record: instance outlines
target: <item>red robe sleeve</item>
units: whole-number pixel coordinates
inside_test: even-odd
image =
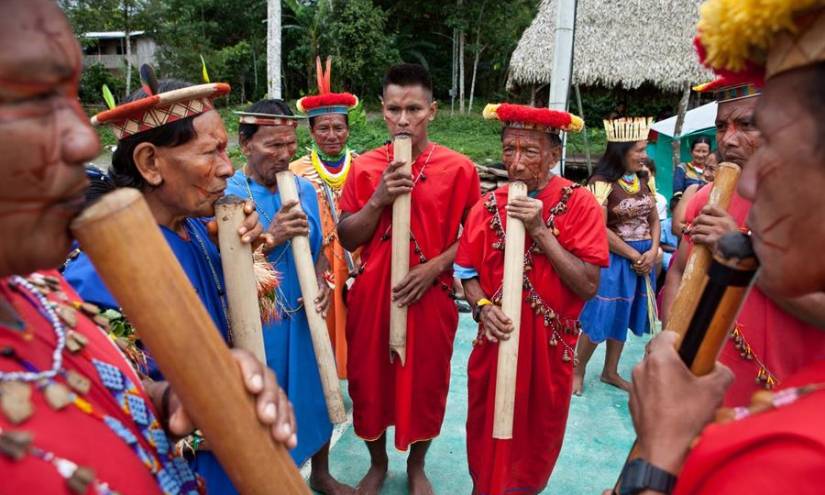
[[[369,152],[356,158],[353,163],[350,171],[342,191],[341,197],[339,201],[339,206],[344,213],[354,213],[358,211],[366,205],[375,189],[375,186],[370,179],[370,175],[369,171],[375,166],[371,158],[374,152]]]
[[[601,267],[607,267],[609,263],[609,249],[606,228],[602,208],[592,194],[583,188],[579,188],[574,191],[569,204],[570,211],[559,218],[557,227],[559,231],[558,239],[563,247],[582,261]]]
[[[459,246],[456,254],[455,263],[463,267],[470,268],[480,271],[484,254],[483,245],[486,227],[486,221],[485,210],[482,203],[478,202],[471,208],[464,223],[464,228],[459,242]]]

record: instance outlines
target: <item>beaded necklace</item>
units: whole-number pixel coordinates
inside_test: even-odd
[[[793,404],[805,396],[817,392],[825,390],[825,383],[814,383],[786,389],[777,392],[761,391],[754,393],[752,397],[750,406],[730,408],[720,408],[716,414],[716,423],[725,424],[734,421],[738,421],[752,416],[764,412]]]
[[[704,167],[701,167],[694,165],[693,161],[687,163],[685,168],[686,174],[689,178],[696,179],[701,179],[703,175],[704,171]]]
[[[620,178],[618,182],[621,187],[626,193],[631,194],[635,194],[639,192],[641,188],[641,183],[638,177],[635,173],[627,174]]]
[[[575,349],[565,342],[560,332],[570,335],[578,336],[581,331],[580,323],[576,320],[570,320],[562,321],[558,314],[543,299],[528,276],[533,267],[533,253],[540,253],[541,249],[536,242],[532,241],[524,256],[523,288],[526,293],[525,300],[536,314],[542,316],[544,325],[552,331],[548,344],[553,347],[561,343],[564,348],[562,355],[562,361],[567,363],[574,360]],[[492,249],[504,251],[505,245],[505,233],[494,191],[489,193],[483,207],[492,215],[489,225],[498,239],[492,243]],[[575,189],[579,188],[580,184],[573,184],[562,189],[561,198],[550,210],[545,225],[557,236],[559,232],[555,224],[557,217],[565,214],[568,210],[567,204]],[[502,297],[502,285],[499,285],[491,299],[494,304],[500,304]],[[474,345],[482,345],[486,340],[481,338],[481,326],[479,326],[479,334],[475,340]]]
[[[186,229],[190,236],[196,241],[196,245],[199,249],[199,253],[208,265],[212,281],[217,289],[227,330],[229,332],[230,342],[232,341],[232,336],[231,325],[228,317],[229,313],[226,298],[226,293],[220,280],[220,278],[207,249],[204,241],[197,232],[196,227],[192,224],[195,220],[188,218],[185,220]]]
[[[348,146],[339,157],[329,158],[321,155],[314,143],[310,153],[310,160],[315,171],[323,182],[327,184],[332,188],[337,190],[341,188],[345,182],[352,162],[352,154]],[[339,169],[336,173],[330,169]]]
[[[779,382],[776,377],[767,367],[753,351],[751,346],[747,341],[742,330],[742,325],[737,322],[731,332],[730,336],[733,344],[742,359],[753,362],[757,367],[757,373],[755,379],[756,383],[760,385],[767,390],[773,389]]]

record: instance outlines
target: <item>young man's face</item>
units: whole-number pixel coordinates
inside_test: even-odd
[[[429,123],[434,119],[437,111],[437,105],[432,99],[432,94],[420,85],[402,86],[391,84],[384,89],[383,96],[383,116],[392,139],[400,135],[409,136],[414,147],[422,144],[428,139],[427,131]]]
[[[740,194],[753,202],[747,223],[753,233],[754,246],[761,262],[760,283],[774,293],[789,296],[800,295],[825,289],[825,264],[819,262],[825,239],[825,148],[819,137],[821,122],[825,116],[813,109],[808,99],[815,86],[809,78],[816,77],[811,69],[801,69],[776,76],[768,81],[756,109],[755,123],[761,133],[763,142],[744,167],[738,186]]]

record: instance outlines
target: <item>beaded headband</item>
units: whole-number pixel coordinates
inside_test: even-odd
[[[607,137],[607,142],[630,142],[647,140],[650,129],[653,123],[653,117],[633,117],[629,118],[621,118],[603,121]]]
[[[326,114],[337,114],[348,115],[349,110],[357,106],[359,102],[358,98],[354,95],[350,93],[331,93],[331,56],[326,59],[326,71],[322,68],[320,57],[316,57],[316,75],[319,94],[310,96],[303,97],[297,101],[297,109],[309,117],[315,117]]]
[[[251,124],[261,126],[287,126],[295,128],[298,126],[299,120],[303,117],[297,116],[272,114],[248,112],[233,112],[239,116],[239,122],[242,124]]]
[[[718,77],[715,80],[702,84],[693,87],[693,90],[699,93],[707,93],[712,94],[718,103],[727,102],[761,95],[761,89],[752,82],[746,81],[741,81],[736,78],[730,77]]]

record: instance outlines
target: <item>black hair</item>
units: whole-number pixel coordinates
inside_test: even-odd
[[[648,157],[647,159],[646,157],[645,163],[651,174],[651,175],[656,176],[657,174],[657,168],[655,164],[654,160]]]
[[[682,195],[680,193],[679,195],[675,195],[670,199],[669,203],[669,207],[670,211],[673,211],[678,205],[681,199]]]
[[[705,136],[699,136],[691,142],[690,152],[691,151],[692,152],[698,144],[707,144],[710,151],[711,147],[711,140],[709,137]]]
[[[256,102],[244,110],[244,112],[277,115],[293,116],[294,114],[286,103],[280,99],[264,99]],[[247,141],[251,139],[257,131],[260,126],[256,124],[243,123],[239,125],[239,141]]]
[[[147,130],[118,141],[117,147],[112,156],[112,166],[110,175],[116,187],[132,187],[142,190],[148,185],[134,163],[134,150],[139,144],[147,142],[159,147],[175,147],[186,143],[197,137],[193,122],[195,116],[190,116],[159,127]],[[166,92],[192,86],[192,84],[183,81],[172,79],[163,79],[158,82],[158,92]],[[141,88],[134,92],[125,101],[129,102],[147,97],[146,92]]]
[[[389,85],[406,86],[420,86],[426,90],[432,97],[433,89],[432,78],[428,70],[423,66],[419,64],[402,63],[390,67],[386,73],[383,80],[382,89],[384,92]]]
[[[312,116],[314,117],[309,117],[308,121],[310,129],[314,128],[315,123],[316,119],[320,116]],[[348,114],[337,114],[343,116],[345,120],[347,127],[349,127],[349,123]]]
[[[622,177],[626,172],[625,165],[627,153],[636,145],[637,141],[631,141],[627,142],[608,142],[604,155],[600,158],[592,175],[602,177],[609,182],[615,181]],[[637,174],[641,177],[642,174]]]
[[[93,164],[88,164],[86,167],[86,173],[87,177],[90,181],[90,185],[86,192],[85,196],[86,206],[90,205],[96,201],[102,196],[116,189],[117,187],[112,179],[107,172],[99,168]]]
[[[825,78],[825,62],[819,62],[813,65],[808,77],[809,94],[808,107],[812,113],[818,129],[818,150],[825,154],[825,122],[823,122],[823,116],[825,116],[825,87],[822,83]]]

